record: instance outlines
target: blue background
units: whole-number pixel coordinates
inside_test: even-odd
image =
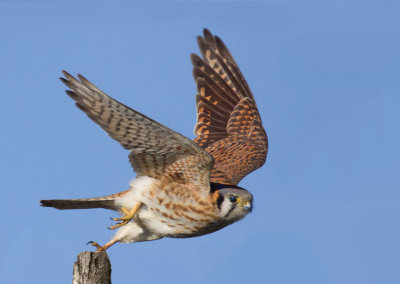
[[[195,121],[195,85],[192,78],[189,54],[198,51],[195,38],[205,26],[222,38],[231,50],[254,93],[270,140],[270,150],[266,165],[243,180],[241,185],[254,193],[256,210],[244,220],[216,233],[193,239],[164,239],[147,243],[117,244],[109,250],[113,272],[113,283],[300,283],[400,283],[399,177],[400,37],[399,5],[394,2],[322,2],[316,1],[230,2],[31,1],[0,1],[0,92],[1,100],[0,123],[0,168],[2,203],[0,207],[0,283],[70,283],[72,276],[72,265],[80,251],[93,248],[84,246],[87,241],[107,242],[114,233],[106,229],[114,212],[102,210],[62,211],[39,207],[39,199],[96,197],[128,189],[128,183],[134,176],[127,159],[128,153],[83,114],[64,93],[65,87],[58,79],[61,69],[82,74],[111,96],[190,138]]]

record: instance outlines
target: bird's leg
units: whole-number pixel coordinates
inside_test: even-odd
[[[124,207],[121,208],[122,213],[124,214],[122,217],[118,218],[112,218],[113,221],[122,221],[114,225],[109,228],[113,230],[120,227],[121,227],[125,225],[134,218],[134,216],[141,204],[140,202],[134,206],[130,211]]]
[[[98,249],[96,251],[98,252],[107,250],[108,248],[117,242],[117,240],[112,240],[110,241],[103,246],[100,246],[97,242],[91,241],[87,243],[90,244]]]

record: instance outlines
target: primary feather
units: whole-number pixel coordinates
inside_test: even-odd
[[[193,140],[213,156],[215,164],[211,172],[210,181],[237,185],[241,179],[251,172],[265,164],[268,148],[268,140],[253,95],[235,61],[223,41],[205,29],[203,37],[198,37],[198,42],[203,59],[192,53],[193,73],[197,86],[198,94],[196,95],[197,121],[194,130],[197,137]]]

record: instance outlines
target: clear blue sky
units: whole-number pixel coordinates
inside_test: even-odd
[[[74,74],[81,73],[111,96],[191,138],[195,119],[195,85],[192,78],[189,54],[198,51],[195,38],[205,26],[222,38],[231,50],[255,95],[270,142],[270,151],[266,166],[244,179],[240,185],[252,191],[255,197],[255,211],[244,220],[213,234],[193,239],[165,239],[148,243],[118,244],[109,250],[113,272],[113,283],[190,283],[258,283],[341,283],[400,283],[400,228],[399,126],[400,88],[400,34],[399,3],[382,1],[378,4],[306,1],[274,2],[177,2],[139,3],[119,1],[0,1],[0,92],[2,107],[0,114],[0,164],[1,188],[0,283],[70,283],[73,265],[79,251],[93,249],[84,245],[91,239],[104,244],[114,234],[106,229],[115,213],[107,210],[63,211],[39,207],[39,199],[95,197],[125,190],[134,175],[127,159],[128,153],[76,108],[58,78],[63,68]]]

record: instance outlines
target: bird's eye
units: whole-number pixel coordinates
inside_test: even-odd
[[[236,203],[237,201],[237,197],[235,196],[230,196],[229,199],[231,203]]]

